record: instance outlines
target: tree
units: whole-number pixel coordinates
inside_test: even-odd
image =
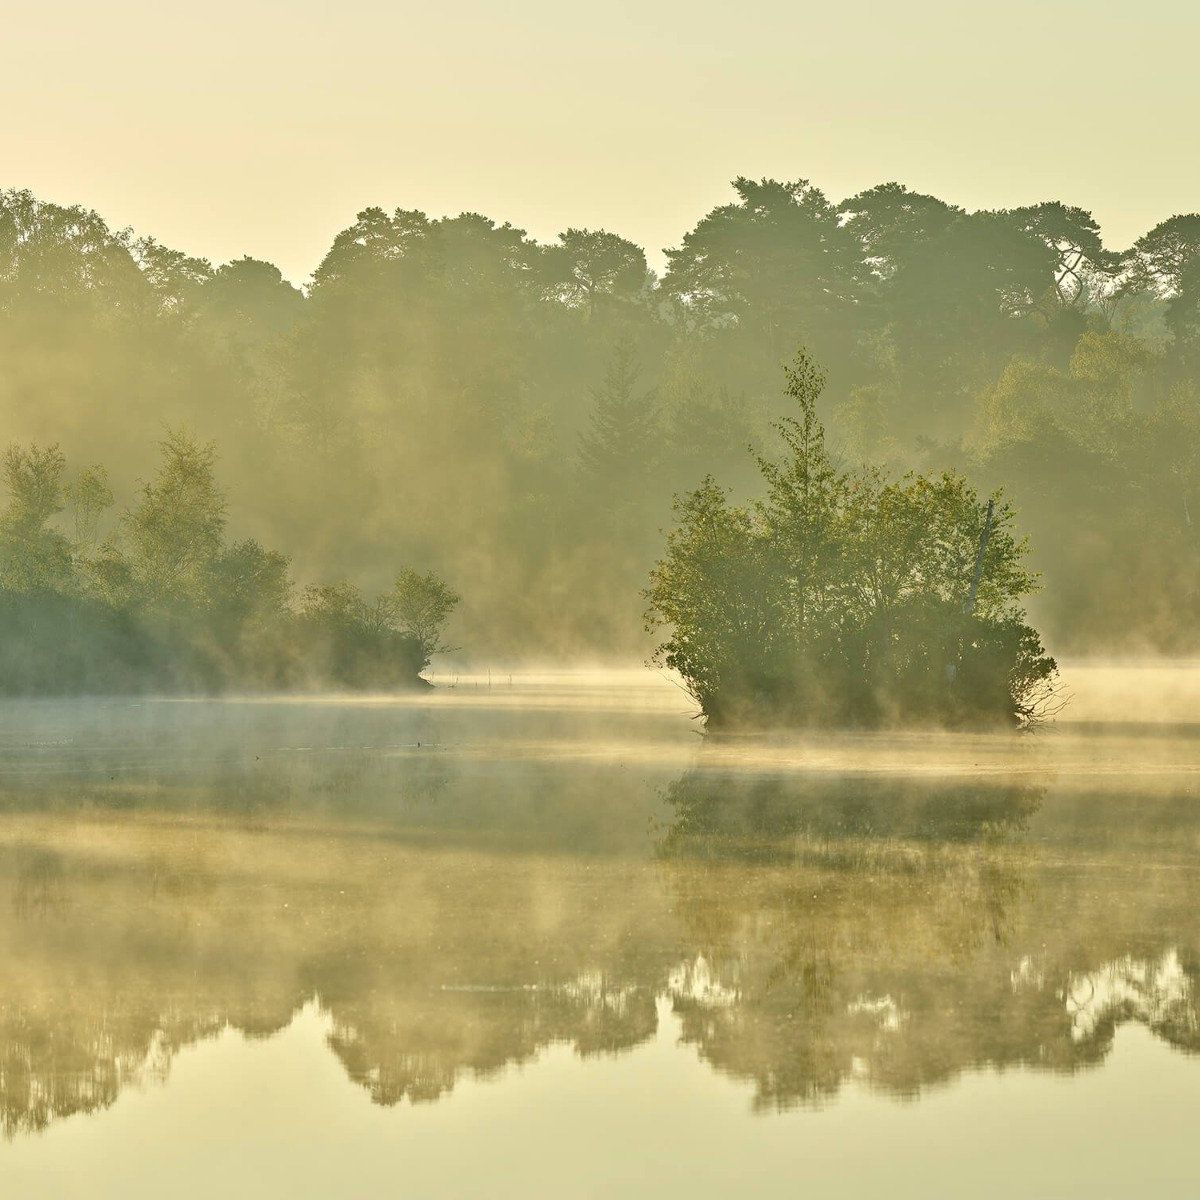
[[[64,207],[40,201],[27,191],[0,191],[0,308],[35,297],[74,305],[136,307],[149,299],[150,287],[140,271],[126,236],[113,233],[96,213],[78,206]]]
[[[257,346],[291,332],[301,318],[304,302],[303,294],[284,279],[279,269],[272,264],[246,256],[222,266],[205,279],[195,298],[198,315],[209,327],[210,335],[219,341],[236,346]]]
[[[735,385],[734,363],[737,386],[766,391],[769,377],[755,372],[755,363],[778,363],[798,341],[811,345],[843,371],[852,359],[864,285],[870,275],[855,235],[844,226],[836,207],[808,180],[785,182],[739,178],[733,182],[738,202],[713,209],[666,256],[669,264],[660,289],[674,303],[677,319],[709,343],[709,360],[720,380]]]
[[[142,274],[157,297],[162,312],[175,314],[189,307],[214,274],[212,266],[207,260],[193,257],[163,245],[151,237],[142,237],[130,242],[129,247]]]
[[[331,684],[342,687],[393,686],[403,677],[420,670],[414,644],[403,642],[393,627],[389,605],[382,600],[370,605],[356,586],[347,582],[311,586],[305,589],[300,612],[299,631],[305,669],[316,686]]]
[[[183,433],[172,433],[163,441],[163,461],[112,534],[97,546],[99,520],[113,501],[106,471],[97,465],[68,480],[65,456],[58,447],[10,447],[3,461],[9,496],[0,517],[0,691],[10,693],[107,692],[154,690],[211,692],[234,687],[394,687],[414,684],[431,654],[442,650],[441,630],[459,598],[433,575],[404,571],[392,592],[371,603],[349,582],[307,588],[299,615],[293,610],[289,558],[250,539],[228,544],[225,539],[225,499],[215,480],[215,450]],[[53,525],[69,507],[75,534],[74,541]]]
[[[1059,303],[1069,306],[1081,305],[1113,285],[1121,266],[1121,255],[1104,249],[1098,225],[1090,212],[1058,202],[1043,203],[1007,211],[1006,216],[1019,228],[1037,238],[1053,251],[1057,258],[1053,296]]]
[[[915,242],[898,262],[895,272],[880,289],[879,303],[891,368],[884,376],[894,397],[891,419],[910,438],[920,435],[950,439],[961,436],[969,422],[974,399],[1014,354],[1046,342],[1046,324],[1042,311],[1046,297],[1054,291],[1059,254],[1042,240],[1001,212],[959,213],[934,235]]]
[[[640,371],[632,344],[623,341],[614,349],[600,386],[591,390],[592,404],[588,427],[580,438],[579,457],[588,490],[599,489],[600,497],[590,497],[589,504],[629,503],[638,501],[640,488],[652,468],[657,419],[652,393],[638,389]]]
[[[749,461],[744,450],[758,439],[769,419],[749,397],[732,393],[728,387],[714,381],[686,348],[669,358],[664,373],[655,389],[654,398],[658,418],[654,452],[656,473],[665,496],[669,496],[704,474],[719,472],[736,489],[748,473]]]
[[[247,539],[224,548],[212,564],[213,577],[212,592],[219,617],[232,635],[248,625],[268,626],[286,622],[291,612],[292,583],[290,577],[290,560],[282,553],[266,549],[253,539]]]
[[[1200,214],[1180,214],[1162,222],[1136,241],[1130,255],[1131,262],[1127,286],[1148,288],[1167,298],[1179,295],[1184,275],[1200,254]]]
[[[8,492],[8,503],[0,519],[0,586],[15,592],[56,591],[70,588],[72,548],[65,536],[48,524],[63,511],[66,458],[57,446],[43,447],[31,445],[25,448],[11,446],[4,455],[3,470]]]
[[[1196,347],[1200,345],[1200,252],[1197,252],[1179,273],[1177,292],[1169,303],[1165,320],[1180,350],[1190,351],[1194,355]]]
[[[631,305],[643,300],[652,281],[644,251],[629,241],[609,232],[570,228],[559,235],[556,262],[564,277],[557,290],[564,303],[582,309],[591,320],[601,305]]]
[[[389,610],[401,632],[415,642],[419,650],[422,669],[427,666],[434,654],[448,652],[451,648],[443,644],[444,630],[451,614],[460,602],[460,596],[431,572],[421,574],[407,567],[397,578],[392,592],[387,601]]]
[[[1197,504],[1190,458],[1171,443],[1168,397],[1181,421],[1200,384],[1200,215],[1179,213],[1145,234],[1118,270],[1089,211],[1056,201],[977,213],[889,181],[837,202],[812,181],[741,179],[676,242],[661,282],[647,268],[645,252],[613,231],[572,225],[544,244],[505,220],[470,212],[439,218],[415,210],[363,208],[333,240],[306,296],[269,263],[241,257],[220,265],[109,224],[88,208],[50,204],[22,190],[0,193],[0,421],[5,443],[60,444],[72,463],[107,462],[113,478],[85,498],[82,478],[62,476],[64,509],[43,526],[71,543],[72,588],[161,607],[127,523],[109,531],[103,497],[127,495],[157,471],[156,430],[183,429],[220,449],[220,476],[255,501],[248,525],[266,547],[300,546],[317,577],[372,579],[386,557],[425,564],[447,578],[487,576],[490,591],[469,618],[482,653],[543,653],[548,645],[636,653],[642,643],[632,596],[656,554],[671,495],[711,472],[738,500],[761,481],[747,445],[761,447],[789,400],[778,395],[777,368],[800,340],[813,348],[830,375],[815,412],[828,431],[830,452],[901,470],[954,463],[981,484],[1017,488],[1046,570],[1048,628],[1073,650],[1196,649],[1200,627],[1188,617],[1200,560],[1175,526]],[[172,605],[219,609],[226,533],[217,556],[174,588]],[[1126,557],[1148,576],[1140,603],[1122,599],[1111,564]],[[633,379],[616,378],[614,348],[624,344],[637,369]]]
[[[172,431],[160,443],[163,460],[154,478],[142,487],[138,501],[125,518],[124,529],[130,547],[131,561],[136,577],[159,600],[185,600],[202,605],[208,600],[210,570],[222,551],[226,517],[226,500],[215,479],[216,447],[199,443],[184,431]]]
[[[67,482],[62,493],[71,514],[76,551],[85,556],[93,550],[98,538],[100,521],[103,515],[114,504],[114,496],[109,481],[108,471],[101,465],[97,464],[83,470],[77,477]]]
[[[877,279],[884,280],[891,278],[916,246],[940,235],[964,211],[932,196],[912,192],[898,183],[892,182],[876,186],[842,202],[837,209],[845,230],[857,241],[863,259]]]
[[[783,628],[774,594],[760,586],[766,573],[760,529],[748,509],[728,505],[728,494],[710,476],[692,491],[677,497],[674,503],[675,524],[668,534],[665,554],[651,572],[646,617],[647,633],[667,627],[671,635],[655,650],[654,661],[681,675],[704,715],[715,727],[735,717],[740,698],[760,682],[747,680],[749,670],[769,671],[772,661],[784,669],[783,656],[772,657],[776,632]]]

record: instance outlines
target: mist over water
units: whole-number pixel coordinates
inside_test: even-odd
[[[1188,664],[1067,664],[1072,715],[1031,734],[871,734],[699,737],[688,699],[664,676],[638,670],[445,673],[434,692],[388,696],[6,702],[0,724],[0,1069],[0,1182],[15,1195],[151,1195],[169,1158],[186,1166],[174,1195],[219,1194],[261,1163],[266,1195],[371,1195],[388,1180],[419,1195],[593,1193],[597,1182],[639,1195],[669,1187],[716,1196],[754,1163],[756,1195],[838,1186],[845,1195],[1008,1194],[1014,1142],[997,1131],[1022,1130],[1021,1169],[1105,1193],[1116,1178],[1182,1196],[1191,1141],[1179,1118],[1195,1088],[1200,925],[1196,915],[1200,672]],[[972,1138],[973,1154],[933,1153],[954,1129]],[[922,1166],[911,1182],[863,1144]],[[1121,1155],[1095,1138],[1120,1123]]]
[[[1177,0],[1131,12],[1098,5],[896,6],[895,16],[782,5],[414,6],[306,3],[66,4],[4,14],[0,85],[11,96],[0,184],[0,1200],[719,1197],[1194,1198],[1200,1057],[1200,213],[1188,190],[1196,15]]]

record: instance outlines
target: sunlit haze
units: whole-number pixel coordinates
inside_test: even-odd
[[[0,31],[0,689],[0,1196],[32,1200],[680,1199],[818,1196],[836,1200],[1194,1199],[1200,1068],[1200,491],[1200,7],[1177,0],[877,4],[628,0],[616,3],[46,0],[5,5]]]
[[[611,229],[646,248],[652,265],[712,206],[727,199],[735,175],[812,179],[836,199],[891,179],[970,208],[1010,206],[1055,198],[1093,210],[1110,244],[1120,249],[1170,214],[1200,207],[1200,157],[1191,152],[1200,93],[1194,58],[1200,10],[1180,0],[1132,5],[1058,0],[979,6],[936,0],[877,6],[655,0],[586,6],[531,0],[516,5],[384,3],[380,0],[214,0],[201,4],[67,0],[55,5],[5,5],[0,90],[9,117],[0,133],[0,182],[61,203],[80,203],[187,252],[221,262],[246,253],[275,262],[293,282],[305,281],[337,233],[365,206],[419,208],[434,215],[477,210],[548,240],[567,226]]]

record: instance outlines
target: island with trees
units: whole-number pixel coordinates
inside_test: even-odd
[[[985,504],[960,474],[889,476],[877,468],[843,469],[830,456],[816,408],[825,376],[803,351],[786,370],[787,392],[797,409],[776,424],[786,455],[778,461],[758,456],[765,496],[747,505],[737,505],[711,476],[675,501],[676,522],[647,592],[649,629],[668,631],[654,658],[681,675],[711,728],[745,724],[786,726],[912,724],[955,726],[1030,722],[1052,703],[1056,667],[1019,606],[1037,582],[1025,564],[1027,545],[1014,534],[1015,513],[998,495]]]

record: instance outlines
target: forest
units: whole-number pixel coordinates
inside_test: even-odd
[[[569,228],[548,244],[479,213],[435,218],[414,210],[366,208],[339,234],[303,288],[250,256],[217,266],[79,207],[60,207],[18,189],[0,193],[0,443],[10,444],[7,530],[22,521],[18,480],[50,470],[63,502],[38,520],[87,546],[85,557],[135,534],[136,514],[174,453],[200,454],[224,500],[210,565],[259,554],[250,570],[311,581],[316,590],[285,619],[299,622],[312,605],[390,593],[401,563],[464,599],[452,635],[480,657],[646,656],[642,592],[672,520],[671,499],[713,473],[739,502],[752,494],[773,423],[786,413],[779,368],[802,344],[828,372],[819,408],[832,461],[867,462],[887,471],[956,472],[983,495],[1002,486],[1030,539],[1029,571],[1042,575],[1029,615],[1057,653],[1182,653],[1200,648],[1196,609],[1200,572],[1192,512],[1200,512],[1200,215],[1171,216],[1123,251],[1109,249],[1089,212],[1056,201],[1000,211],[970,211],[890,182],[837,202],[811,182],[737,179],[729,202],[706,214],[651,270],[645,250],[611,231]],[[200,678],[226,670],[198,651],[186,673]],[[290,671],[258,649],[256,677]],[[50,580],[54,595],[79,593]]]

